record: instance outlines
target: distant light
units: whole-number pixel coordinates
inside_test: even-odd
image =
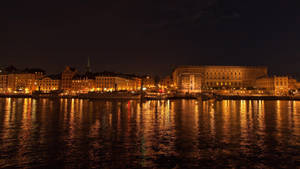
[[[143,90],[144,91],[148,89],[144,87]]]

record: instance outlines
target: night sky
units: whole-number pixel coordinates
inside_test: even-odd
[[[93,70],[98,71],[107,70],[128,73],[149,73],[163,75],[169,74],[175,65],[189,64],[198,65],[265,65],[269,67],[271,72],[283,74],[287,73],[300,74],[300,6],[297,1],[287,0],[275,0],[271,1],[257,0],[246,1],[236,0],[134,0],[127,1],[121,0],[114,0],[91,2],[73,0],[69,1],[33,1],[29,0],[23,1],[6,0],[0,4],[0,47],[1,65],[14,65],[21,68],[30,67],[40,67],[51,73],[61,72],[67,64],[68,65],[83,69],[87,61],[87,56],[91,58]]]

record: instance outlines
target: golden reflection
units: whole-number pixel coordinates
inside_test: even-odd
[[[25,119],[26,120],[28,116],[27,114],[28,112],[28,98],[25,98],[23,104],[23,119]]]
[[[60,109],[59,108],[60,112],[63,112],[63,105],[64,101],[63,103],[64,99],[61,98],[59,101],[61,103],[59,105],[61,106],[59,107]]]
[[[3,123],[0,128],[2,144],[0,148],[8,147],[7,152],[12,150],[16,163],[29,164],[37,156],[30,156],[36,152],[42,154],[41,158],[52,158],[39,150],[49,150],[39,146],[47,146],[52,147],[59,143],[60,150],[53,150],[54,155],[63,150],[67,158],[86,155],[90,158],[99,158],[99,154],[105,155],[108,160],[129,160],[134,159],[136,163],[155,168],[155,158],[165,157],[168,155],[186,159],[215,158],[216,153],[222,153],[216,155],[223,155],[232,157],[236,155],[248,156],[256,156],[258,151],[265,152],[274,150],[286,151],[287,146],[292,148],[299,145],[297,141],[300,136],[300,130],[299,101],[247,101],[243,100],[235,101],[224,100],[220,101],[207,101],[183,100],[147,101],[143,103],[138,101],[119,102],[115,101],[91,101],[76,99],[59,99],[60,104],[56,104],[47,99],[7,99],[5,101],[3,116]],[[37,122],[41,109],[47,121]],[[37,151],[31,152],[33,147],[37,147]]]
[[[128,101],[127,104],[127,118],[130,119],[131,119],[131,101]]]
[[[252,115],[253,111],[253,101],[251,100],[249,100],[248,105],[249,103],[248,107],[248,111],[252,122],[253,118],[253,113]]]
[[[22,126],[21,126],[19,134],[19,138],[23,138],[21,140],[17,140],[21,142],[19,147],[18,148],[17,158],[19,163],[27,162],[31,159],[27,156],[22,155],[25,154],[28,152],[28,147],[30,144],[31,132],[32,128],[32,124],[30,116],[31,112],[28,112],[28,107],[32,105],[28,105],[29,101],[29,98],[25,98],[24,100],[23,98],[23,108],[21,114],[22,112],[22,117],[21,122]]]
[[[281,102],[282,101],[278,100],[276,102],[276,108],[275,106],[276,112],[276,127],[279,132],[278,131],[278,136],[280,137],[282,133],[281,134],[282,120],[283,120],[281,114]]]
[[[166,107],[165,106],[166,116],[167,114],[166,118],[168,123],[171,123],[171,116],[170,112],[171,114],[170,109],[171,109],[170,106],[170,100],[167,100]]]
[[[208,112],[208,102],[207,101],[203,101],[202,104],[202,111],[204,112]]]
[[[223,139],[226,140],[228,140],[230,136],[231,130],[230,125],[231,119],[231,115],[237,113],[235,112],[230,112],[230,107],[229,105],[230,101],[228,100],[223,100],[222,103],[222,113],[223,127],[220,129],[224,131],[223,135]]]
[[[6,101],[5,107],[5,111],[4,111],[6,115],[5,116],[7,120],[4,120],[8,122],[9,122],[11,118],[11,114],[12,110],[10,109],[12,109],[11,104],[12,106],[12,99],[11,98],[7,98]]]
[[[79,112],[78,110],[79,114],[79,115],[82,119],[83,115],[83,106],[84,102],[83,104],[83,99],[80,99],[79,102],[79,106],[78,104],[79,108]],[[89,107],[91,107],[90,105]]]
[[[293,130],[293,134],[298,137],[300,137],[300,113],[299,108],[300,110],[300,101],[294,101],[294,105],[293,118],[294,123],[293,127],[294,125]]]
[[[230,109],[232,113],[237,114],[238,113],[237,106],[237,101],[233,100],[232,100],[230,105]]]
[[[215,111],[213,102],[210,106],[209,111],[209,113],[210,117],[209,115],[210,123],[210,131],[212,136],[214,137],[216,133],[215,126]]]
[[[65,99],[63,100],[64,104],[64,113],[65,115],[68,111],[68,99]]]
[[[157,105],[158,109],[155,111],[156,115],[154,116],[158,116],[158,117],[160,121],[160,126],[161,128],[165,128],[168,124],[166,123],[167,121],[167,113],[166,108],[164,104],[164,101],[161,102],[160,100],[157,104],[159,105]],[[159,113],[160,111],[160,114]],[[159,117],[160,116],[160,119]]]
[[[253,118],[253,101],[251,100],[248,101],[248,107],[247,105],[248,111],[247,115],[248,119],[247,117],[248,126],[248,130],[250,130],[251,129],[252,131],[254,123]]]
[[[112,113],[110,111],[109,116],[109,126],[112,126]]]
[[[75,102],[74,104],[75,100],[76,99],[72,99],[71,102],[71,116],[75,111]]]
[[[295,130],[295,123],[298,116],[297,115],[297,101],[292,101],[292,108],[294,109],[292,109],[290,117],[291,117],[291,129],[292,127],[294,132]]]
[[[174,119],[172,118],[171,117],[174,117],[175,109],[175,102],[171,102],[170,110],[170,118],[173,123]]]
[[[35,122],[36,118],[37,106],[37,100],[36,99],[32,99],[32,106],[31,111],[32,109],[32,118]]]
[[[300,102],[298,101],[293,101],[293,113],[297,113],[297,102]]]
[[[117,115],[117,118],[116,116],[117,120],[116,118],[118,128],[121,128],[121,108],[122,104],[119,102],[118,101],[117,108],[117,113],[116,111]]]
[[[71,106],[70,113],[66,113],[69,115],[69,119],[67,120],[69,120],[66,127],[69,128],[69,139],[70,139],[74,138],[75,134],[76,125],[75,122],[75,99],[72,99],[71,102]]]
[[[238,101],[234,100],[230,100],[230,102],[228,99],[228,104],[227,108],[228,116],[226,117],[229,117],[228,120],[230,119],[232,119],[228,122],[231,123],[234,121],[240,120],[238,119],[240,115],[239,113],[240,113],[239,111],[241,110],[237,111],[237,109]]]
[[[246,102],[245,100],[241,100],[240,103],[240,120],[239,118],[241,130],[240,133],[241,131],[241,137],[243,141],[247,141],[248,137],[248,130],[249,130],[248,126],[247,111],[247,107]]]
[[[10,115],[10,120],[15,121],[16,119],[15,114],[16,116],[17,106],[17,101],[15,98],[12,103],[12,107],[10,113],[9,111]]]
[[[288,101],[288,105],[287,116],[288,127],[291,128],[293,128],[293,101]]]
[[[139,128],[139,124],[141,120],[140,117],[141,112],[143,108],[143,106],[142,108],[143,104],[144,103],[141,102],[137,103],[137,108],[136,112],[137,116],[136,114],[136,121]]]
[[[11,133],[10,127],[12,122],[11,123],[12,119],[12,108],[11,110],[12,99],[10,98],[6,98],[5,101],[6,101],[5,105],[5,109],[3,113],[4,113],[3,132],[4,131],[3,133],[2,140],[6,140],[9,136]]]
[[[259,100],[258,103],[258,126],[261,131],[265,130],[265,107],[264,102],[263,100]]]
[[[245,100],[241,100],[240,103],[240,112],[241,120],[240,118],[241,123],[241,127],[245,127],[246,125],[247,116],[246,118],[247,115],[247,108],[246,101]]]
[[[198,103],[199,105],[198,101],[196,101],[194,102],[195,106],[194,105],[195,109],[194,108],[195,115],[195,119],[194,117],[195,121],[195,128],[199,129],[198,128],[199,122],[199,107]]]
[[[45,125],[46,125],[47,120],[48,122],[48,117],[47,117],[49,113],[48,108],[49,108],[48,105],[48,99],[42,98],[44,99],[40,99],[39,102],[40,103],[41,103],[40,107],[41,111],[41,117],[43,127]]]

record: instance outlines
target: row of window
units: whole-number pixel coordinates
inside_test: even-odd
[[[47,83],[39,83],[39,85],[49,85],[54,84],[52,85],[60,84],[56,82],[49,82]]]
[[[279,81],[281,82],[276,81],[276,85],[279,86],[287,86],[288,84],[288,82],[286,81]]]
[[[39,85],[42,86],[58,86],[58,84],[42,84],[44,85]]]
[[[224,77],[226,76],[223,76],[219,77],[206,77],[206,79],[229,79],[227,80],[232,79],[236,79],[237,80],[242,78],[240,77],[230,77],[228,76]]]
[[[240,82],[206,82],[206,85],[209,86],[239,86],[243,84]]]
[[[228,74],[233,75],[241,75],[241,72],[206,72],[206,75],[212,75],[210,76],[215,75],[230,75]]]

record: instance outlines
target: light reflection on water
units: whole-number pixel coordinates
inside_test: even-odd
[[[267,101],[259,100],[247,101],[243,100],[207,101],[185,100],[148,101],[142,103],[138,101],[93,101],[74,99],[60,99],[56,100],[44,99],[26,99],[2,98],[0,102],[0,168],[10,167],[31,168],[157,168],[209,168],[224,167],[228,168],[251,167],[261,168],[276,167],[298,167],[300,163],[300,101]]]

